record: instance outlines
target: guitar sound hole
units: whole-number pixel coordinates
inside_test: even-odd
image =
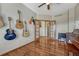
[[[21,23],[21,21],[18,22]]]

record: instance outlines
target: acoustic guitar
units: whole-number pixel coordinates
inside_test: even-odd
[[[1,15],[0,17],[0,27],[1,29],[4,25],[3,19]]]
[[[24,37],[28,37],[29,35],[29,31],[27,29],[27,23],[28,22],[24,21],[25,27],[24,25],[23,34]]]
[[[12,21],[11,17],[8,17],[9,25],[9,29],[6,30],[7,33],[5,34],[4,38],[7,40],[12,40],[16,38],[16,34],[15,34],[13,29],[11,27],[11,19]]]
[[[20,10],[16,11],[18,12],[19,18],[20,19],[16,20],[16,28],[21,29],[23,29],[24,25],[23,26],[23,22],[21,18],[21,11]]]

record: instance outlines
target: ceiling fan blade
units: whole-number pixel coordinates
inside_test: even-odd
[[[50,4],[48,4],[47,7],[48,11],[50,8]]]
[[[38,6],[39,7],[40,7],[46,4],[47,3],[44,3]]]

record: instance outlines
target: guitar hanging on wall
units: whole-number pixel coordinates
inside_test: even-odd
[[[21,18],[21,11],[20,10],[16,11],[18,12],[19,18],[20,19],[16,20],[16,28],[21,29],[23,29],[24,25],[23,26],[23,22]]]
[[[31,19],[34,25],[35,25],[35,20],[33,16]]]
[[[24,21],[25,27],[24,25],[23,34],[24,37],[28,37],[29,35],[29,31],[27,29],[27,23],[28,22]]]
[[[16,38],[16,34],[15,34],[13,29],[11,27],[11,19],[12,21],[11,17],[8,17],[9,25],[9,29],[6,30],[7,33],[5,34],[4,38],[7,40],[12,40]]]
[[[1,28],[6,24],[4,24],[2,16],[0,16],[0,28]]]

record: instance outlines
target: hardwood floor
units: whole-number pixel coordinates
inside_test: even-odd
[[[31,43],[19,48],[9,52],[3,55],[4,56],[61,56],[74,55],[79,55],[79,53],[77,49],[74,49],[73,45],[69,44],[65,44],[64,42],[59,42],[58,40],[50,39],[47,38],[47,39],[44,37],[40,37],[42,38],[35,40],[37,41],[31,42]]]

